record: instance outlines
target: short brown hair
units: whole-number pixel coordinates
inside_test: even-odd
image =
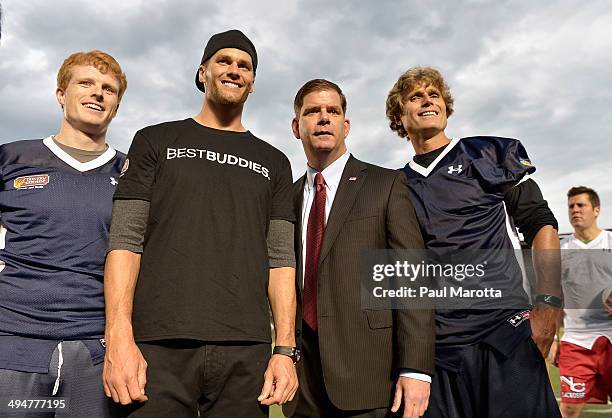
[[[99,70],[103,75],[108,72],[118,80],[120,85],[118,93],[119,102],[127,87],[127,79],[118,62],[110,55],[99,50],[93,50],[84,53],[83,51],[74,53],[65,59],[59,70],[57,77],[57,88],[66,90],[72,75],[71,69],[75,66],[92,66]]]
[[[431,67],[414,67],[409,69],[401,75],[389,92],[386,103],[386,113],[390,126],[391,130],[396,132],[401,137],[409,137],[400,120],[402,112],[401,106],[405,99],[405,94],[415,89],[424,84],[433,86],[439,90],[445,103],[447,117],[452,116],[454,99],[453,99],[448,86],[440,72],[436,69]]]
[[[347,105],[346,98],[339,86],[333,82],[323,79],[314,79],[305,83],[298,91],[294,100],[294,110],[297,117],[303,105],[304,97],[310,93],[319,91],[328,90],[335,91],[340,95],[342,111],[346,114],[346,109]]]
[[[568,199],[574,196],[582,194],[587,194],[590,202],[593,208],[597,208],[600,207],[600,199],[597,193],[591,188],[584,186],[576,186],[578,187],[573,187],[568,191],[567,195]]]

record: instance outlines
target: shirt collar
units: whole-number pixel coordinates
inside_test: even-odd
[[[344,154],[332,163],[321,172],[325,181],[326,186],[331,190],[336,190],[340,182],[342,174],[350,156],[348,149]],[[314,184],[314,178],[318,171],[307,165],[307,187],[312,188]]]

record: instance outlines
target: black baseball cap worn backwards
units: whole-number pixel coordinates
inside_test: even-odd
[[[225,32],[217,33],[210,38],[204,50],[200,65],[207,61],[210,58],[219,50],[225,48],[236,48],[247,52],[251,58],[253,66],[253,72],[256,73],[257,63],[257,54],[254,46],[250,39],[239,30],[233,29]],[[199,66],[195,78],[196,85],[200,91],[205,92],[205,87],[199,80]]]

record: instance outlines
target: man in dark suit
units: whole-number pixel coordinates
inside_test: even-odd
[[[298,91],[294,103],[295,117],[292,122],[293,133],[302,143],[308,162],[307,174],[294,184],[295,209],[297,218],[296,247],[299,262],[297,267],[302,317],[297,326],[302,345],[303,359],[298,368],[300,387],[297,400],[284,408],[285,414],[294,418],[317,417],[388,417],[403,408],[403,417],[414,418],[421,416],[427,408],[433,367],[434,335],[433,314],[431,310],[368,310],[362,308],[360,270],[364,250],[375,249],[424,248],[414,211],[407,194],[405,177],[402,173],[361,162],[348,153],[345,143],[351,124],[345,116],[346,100],[340,88],[332,82],[316,79],[308,82]]]

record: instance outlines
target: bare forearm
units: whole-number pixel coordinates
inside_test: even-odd
[[[560,281],[560,260],[559,241],[557,232],[552,226],[548,225],[540,228],[533,241],[533,264],[537,279],[536,290],[538,294],[551,295],[562,299],[562,293]],[[544,358],[548,356],[558,326],[561,309],[546,303],[538,303],[531,312],[530,317],[532,337]]]
[[[275,325],[276,341],[276,345],[291,346],[295,346],[295,320],[296,310],[295,269],[290,267],[283,267],[279,268],[270,269],[268,295]]]
[[[280,346],[286,346],[295,347],[295,318],[296,312],[295,269],[291,267],[279,267],[270,269],[268,291],[268,296],[274,320],[276,333],[275,345]],[[281,354],[272,355],[264,376],[264,382],[258,401],[263,405],[282,404],[293,399],[298,387],[296,368],[291,358]]]
[[[145,392],[147,363],[134,340],[131,321],[134,291],[140,266],[141,254],[121,249],[109,251],[106,260],[104,290],[105,288],[106,326],[105,332],[106,346],[103,374],[104,389],[107,396],[112,397],[114,401],[126,405],[135,401],[144,403],[148,398]]]
[[[556,296],[562,299],[562,292],[560,280],[561,275],[560,244],[557,232],[552,226],[548,225],[540,229],[534,238],[532,250],[534,271],[535,271],[537,281],[536,286],[536,290],[538,294],[544,294]]]
[[[132,329],[131,322],[134,292],[138,276],[140,265],[141,255],[127,250],[111,250],[108,255],[106,261],[104,279],[104,286],[106,313],[106,325],[105,338],[109,341],[116,335],[132,335]]]

